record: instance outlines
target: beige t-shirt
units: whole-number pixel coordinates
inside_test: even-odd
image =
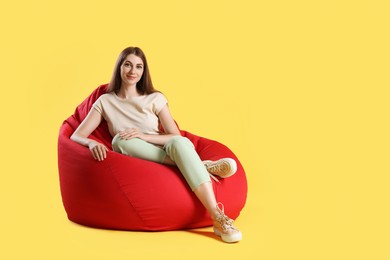
[[[101,95],[95,102],[92,107],[97,110],[108,123],[108,127],[111,135],[114,136],[121,131],[130,128],[137,128],[142,132],[146,134],[159,134],[158,125],[158,114],[167,103],[167,100],[163,94],[159,92],[152,93],[152,94],[129,98],[130,99],[124,99],[117,96],[114,91]]]

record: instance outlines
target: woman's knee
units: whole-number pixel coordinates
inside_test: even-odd
[[[127,155],[131,155],[133,149],[137,149],[139,140],[136,138],[128,140],[123,139],[117,135],[117,136],[114,137],[112,141],[112,147],[114,151]]]
[[[112,141],[112,149],[117,152],[120,152],[120,147],[121,145],[120,146],[121,137],[120,139],[119,135],[115,135]]]
[[[189,147],[194,148],[194,146],[192,142],[187,138],[182,136],[175,136],[171,138],[170,138],[165,146],[165,148],[172,147],[176,148],[181,147]]]

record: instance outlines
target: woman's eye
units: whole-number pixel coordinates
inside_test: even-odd
[[[142,69],[142,66],[137,66],[137,69]]]

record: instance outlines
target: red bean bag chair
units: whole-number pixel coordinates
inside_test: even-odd
[[[100,86],[82,103],[77,107],[74,114],[64,121],[60,129],[58,141],[58,162],[61,193],[64,207],[70,220],[83,225],[100,228],[110,229],[155,231],[187,229],[213,225],[209,215],[187,184],[177,167],[164,165],[120,154],[111,150],[111,137],[108,130],[107,124],[104,120],[98,128],[91,134],[90,138],[100,141],[110,149],[105,160],[100,162],[94,160],[88,148],[70,140],[70,136],[86,116],[95,100],[106,91],[107,84]],[[244,169],[235,155],[224,145],[215,141],[197,136],[185,131],[181,130],[181,134],[191,140],[202,160],[215,160],[225,157],[231,157],[237,161],[238,170],[231,178],[220,179],[220,183],[213,181],[213,187],[217,200],[225,205],[225,213],[233,219],[237,218],[245,204],[247,193],[247,183]]]

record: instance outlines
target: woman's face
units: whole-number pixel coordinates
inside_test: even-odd
[[[122,84],[129,85],[136,85],[137,82],[141,79],[144,69],[144,65],[142,59],[137,56],[133,54],[131,54],[127,56],[125,60],[121,66],[121,74]]]

